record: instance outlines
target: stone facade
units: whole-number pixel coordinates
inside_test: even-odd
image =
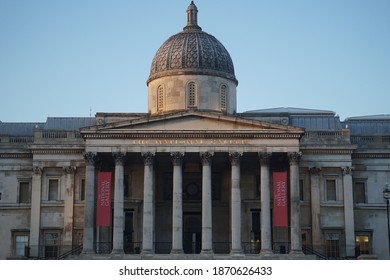
[[[243,258],[252,259],[363,258],[368,255],[372,258],[388,259],[386,202],[383,197],[383,188],[390,179],[390,119],[388,115],[352,118],[342,121],[331,111],[290,108],[278,108],[236,113],[236,81],[233,65],[226,49],[213,37],[202,31],[197,23],[197,8],[192,2],[188,9],[187,25],[182,32],[169,39],[156,54],[148,81],[149,108],[147,113],[97,113],[95,118],[48,118],[45,123],[0,123],[0,240],[0,259],[15,258],[37,258],[132,259],[200,259]],[[109,172],[111,176],[109,225],[96,227],[97,205],[97,180],[100,172]],[[274,175],[277,171],[287,175],[284,200],[288,208],[286,226],[275,226],[276,197]],[[180,63],[167,57],[181,54]],[[206,59],[209,55],[215,56],[214,64]],[[187,47],[191,40],[198,48]]]

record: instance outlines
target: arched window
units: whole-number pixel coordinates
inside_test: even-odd
[[[227,94],[227,87],[226,85],[222,85],[220,88],[220,107],[222,111],[226,111],[227,109],[227,101],[228,103]]]
[[[187,86],[187,106],[190,107],[196,107],[197,105],[197,90],[195,82],[189,82]]]
[[[162,85],[160,85],[159,87],[158,85],[157,94],[157,110],[159,111],[164,109],[164,89]]]

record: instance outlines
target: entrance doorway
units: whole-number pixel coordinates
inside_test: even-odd
[[[201,251],[201,213],[184,213],[184,220],[183,241],[183,245],[184,253],[189,254],[199,254]]]

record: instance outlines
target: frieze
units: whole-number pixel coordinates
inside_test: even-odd
[[[32,150],[32,154],[83,154],[84,150],[82,149],[72,150],[74,149],[47,149],[43,149],[41,150]]]
[[[15,153],[2,153],[4,154],[0,154],[0,158],[11,158],[15,159],[32,158],[33,156],[32,154],[28,153],[29,154]]]

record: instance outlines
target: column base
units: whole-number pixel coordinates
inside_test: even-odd
[[[121,255],[125,254],[123,249],[114,249],[111,251],[111,255]]]
[[[154,253],[152,249],[145,249],[141,251],[141,254],[144,255],[153,255]]]
[[[302,250],[291,250],[289,254],[292,255],[303,255],[303,254]]]
[[[212,249],[206,249],[204,250],[203,250],[199,253],[202,255],[213,255],[214,253]]]
[[[184,254],[184,251],[181,249],[172,249],[170,253],[172,255],[179,255]]]
[[[242,250],[243,249],[232,249],[230,253],[230,255],[235,256],[244,256],[244,254]]]
[[[270,249],[263,249],[260,251],[260,255],[265,256],[273,255],[274,254],[272,250]]]

